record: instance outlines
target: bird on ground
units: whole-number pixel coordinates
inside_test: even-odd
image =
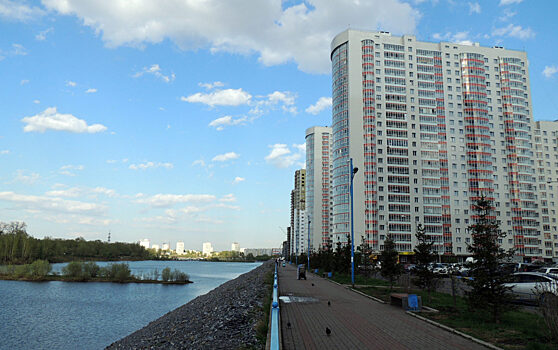
[[[331,331],[327,326],[326,328],[326,332],[327,336],[330,336],[331,335]]]
[[[331,302],[329,300],[328,302],[328,306],[331,306]]]
[[[290,329],[291,327],[291,323],[289,322],[287,322],[287,328]]]

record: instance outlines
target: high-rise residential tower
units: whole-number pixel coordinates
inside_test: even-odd
[[[545,261],[549,261],[554,258],[554,262],[558,262],[558,225],[557,221],[558,203],[558,121],[537,121],[534,130],[534,135],[536,175],[538,182],[538,195],[540,202],[540,218],[542,225],[541,243],[542,255]]]
[[[306,252],[307,247],[306,214],[306,207],[305,203],[306,199],[306,169],[295,170],[294,183],[294,188],[291,192],[291,242],[290,246],[291,250],[290,254],[295,255],[299,255]]]
[[[532,135],[533,123],[527,54],[519,51],[444,42],[434,43],[417,41],[413,35],[392,36],[388,33],[347,30],[334,37],[331,48],[332,72],[332,121],[333,143],[332,152],[333,240],[344,242],[350,231],[349,158],[359,170],[354,179],[354,223],[355,243],[359,244],[363,236],[375,250],[381,250],[387,234],[391,234],[399,252],[411,252],[415,242],[414,234],[420,222],[435,243],[434,248],[438,254],[467,255],[467,244],[472,241],[467,229],[475,220],[472,204],[482,196],[494,201],[494,217],[509,236],[501,242],[504,248],[515,248],[518,259],[528,261],[542,257],[541,227]]]
[[[330,192],[331,188],[330,183],[331,179],[330,174],[331,170],[330,153],[332,138],[331,127],[324,127],[316,126],[306,129],[306,213],[308,223],[307,227],[309,239],[309,247],[311,251],[315,251],[326,248],[332,243],[331,238],[330,225],[331,221],[330,204]]]

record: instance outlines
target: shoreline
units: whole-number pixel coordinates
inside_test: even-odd
[[[115,283],[125,284],[129,283],[150,284],[180,285],[190,284],[195,282],[189,280],[187,281],[167,281],[151,280],[131,279],[122,281],[98,278],[86,279],[80,279],[68,278],[60,276],[51,275],[39,278],[23,277],[0,275],[0,280],[14,281],[31,282],[49,282],[53,281],[68,282],[87,283],[92,282]]]
[[[187,303],[154,320],[144,327],[109,345],[105,349],[235,349],[239,348],[256,349],[265,349],[265,339],[258,338],[258,329],[267,312],[264,307],[265,301],[269,296],[269,285],[265,277],[272,273],[273,263],[268,260],[252,270],[224,283],[205,294],[199,296]]]

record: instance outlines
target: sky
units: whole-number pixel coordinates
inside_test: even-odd
[[[0,0],[0,222],[24,221],[34,237],[78,238],[106,240],[110,231],[112,241],[134,242],[148,237],[154,244],[184,242],[187,249],[201,250],[202,242],[212,242],[215,250],[229,250],[233,241],[246,248],[280,247],[290,220],[290,193],[294,183],[294,171],[305,166],[305,128],[331,125],[331,69],[329,57],[331,39],[346,28],[390,31],[393,35],[412,34],[422,41],[496,45],[528,52],[534,120],[558,120],[558,29],[556,1],[514,0],[471,1],[441,0],[316,0],[302,1],[258,0],[138,0],[134,1],[62,0],[20,1]]]

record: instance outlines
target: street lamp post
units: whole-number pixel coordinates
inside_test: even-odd
[[[308,233],[307,250],[308,258],[307,256],[308,261],[307,270],[310,271],[310,227],[311,221],[309,216],[308,223]]]
[[[350,194],[351,216],[351,278],[353,289],[354,287],[354,227],[353,206],[353,180],[356,173],[357,173],[359,168],[353,167],[353,160],[354,159],[350,158]]]

